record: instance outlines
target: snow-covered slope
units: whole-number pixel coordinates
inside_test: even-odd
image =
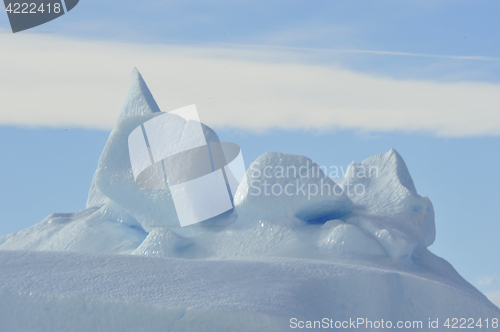
[[[235,208],[209,221],[181,228],[169,190],[143,189],[134,183],[127,146],[129,133],[139,125],[161,113],[140,74],[134,70],[127,99],[101,156],[90,190],[86,209],[72,213],[53,214],[32,227],[0,238],[0,330],[158,330],[187,331],[286,330],[291,318],[307,320],[363,318],[398,321],[454,318],[500,318],[500,310],[461,277],[446,261],[433,255],[427,248],[435,239],[434,213],[430,199],[419,196],[404,161],[395,150],[350,165],[344,179],[338,183],[328,178],[318,166],[307,157],[271,152],[264,154],[251,164],[235,195]],[[214,131],[203,125],[206,141],[220,141]],[[182,129],[184,119],[172,117]]]
[[[18,252],[0,252],[2,267],[0,271],[0,324],[5,331],[21,330],[52,331],[281,331],[289,329],[291,317],[306,321],[320,321],[326,318],[341,322],[359,318],[393,323],[421,321],[425,331],[429,320],[439,319],[441,328],[448,317],[489,318],[498,317],[499,311],[480,294],[460,281],[412,269],[404,270],[379,268],[372,264],[359,265],[340,261],[332,262],[293,258],[267,258],[247,260],[186,260],[162,258],[68,253]],[[366,325],[360,325],[360,329],[365,330]]]

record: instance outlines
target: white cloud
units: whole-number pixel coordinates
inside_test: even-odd
[[[267,44],[274,45],[288,45],[303,42],[319,42],[327,40],[337,40],[340,38],[347,38],[355,32],[356,28],[345,26],[336,26],[320,24],[312,22],[306,22],[291,28],[284,29],[267,33],[259,37],[259,40]]]
[[[138,67],[163,111],[167,111],[196,102],[202,121],[212,126],[226,126],[255,130],[274,128],[309,128],[313,129],[350,128],[368,131],[423,131],[445,136],[500,135],[500,85],[473,82],[443,83],[376,77],[332,67],[307,65],[291,61],[296,56],[285,50],[277,51],[265,50],[208,48],[96,42],[65,39],[51,35],[16,34],[0,36],[0,124],[32,126],[74,126],[96,128],[111,128],[118,113],[127,89],[129,76],[133,67]]]
[[[496,291],[498,292],[493,292],[485,293],[486,297],[494,304],[498,307],[500,308],[500,291]]]
[[[496,277],[494,276],[484,276],[482,277],[478,277],[477,281],[478,285],[483,286],[487,286],[491,285]]]

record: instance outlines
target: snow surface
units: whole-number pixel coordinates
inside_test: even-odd
[[[86,209],[72,213],[54,213],[30,228],[0,238],[0,330],[129,331],[145,330],[198,331],[288,330],[291,317],[306,320],[320,320],[325,317],[337,320],[361,317],[377,320],[423,320],[453,317],[500,318],[500,311],[482,294],[458,275],[451,265],[428,250],[435,238],[433,206],[429,199],[419,196],[404,161],[395,150],[350,165],[344,179],[336,183],[325,175],[313,161],[306,157],[272,152],[264,154],[251,164],[235,195],[235,208],[221,216],[181,229],[169,190],[142,189],[134,183],[127,143],[130,132],[145,121],[162,114],[138,71],[134,70],[128,96],[99,161],[90,190]],[[220,141],[214,131],[203,125],[205,139],[210,142]],[[332,190],[332,194],[319,194],[320,188]],[[182,127],[184,119],[175,119]]]
[[[137,331],[142,330],[165,331],[266,331],[285,330],[291,317],[306,320],[320,320],[325,317],[339,320],[360,317],[376,320],[423,320],[451,317],[498,317],[499,310],[487,302],[484,297],[456,275],[448,265],[444,275],[427,272],[417,259],[414,267],[405,269],[381,268],[376,263],[359,265],[348,260],[333,262],[294,258],[270,258],[230,260],[187,260],[167,258],[74,253],[7,251],[0,251],[2,266],[0,273],[0,319],[2,330],[73,331]],[[423,252],[424,259],[447,265],[428,252]]]

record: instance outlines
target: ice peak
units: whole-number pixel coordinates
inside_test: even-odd
[[[361,163],[353,163],[348,171],[348,176],[354,176],[353,172],[355,172],[357,167],[373,167],[378,171],[382,171],[382,175],[385,177],[391,178],[406,189],[413,194],[418,194],[406,164],[400,154],[392,147],[386,154],[378,154],[368,158]]]
[[[379,232],[383,229],[392,229],[394,233],[390,235],[395,239],[397,233],[401,233],[411,238],[421,245],[426,247],[432,244],[435,238],[434,212],[432,204],[428,198],[418,195],[407,167],[403,159],[396,150],[392,149],[389,152],[372,156],[361,163],[352,163],[349,167],[342,185],[367,189],[362,195],[351,195],[350,198],[356,206],[362,207],[354,213],[361,215],[368,215],[381,221],[376,227],[368,226],[353,220],[352,222],[380,237]]]
[[[131,115],[140,115],[149,114],[157,112],[161,112],[149,89],[137,68],[134,68],[132,72],[127,96],[121,111],[116,121],[115,126],[123,119]]]
[[[128,90],[126,98],[120,113],[117,119],[112,134],[117,128],[121,121],[132,115],[144,115],[161,112],[158,106],[144,80],[137,68],[134,68],[132,72]],[[94,178],[91,185],[87,202],[87,207],[98,206],[105,204],[108,200],[97,187],[94,174]]]
[[[395,169],[397,177],[402,185],[415,194],[417,193],[415,186],[408,169],[403,159],[399,153],[393,148],[391,148],[390,151],[385,154],[384,157],[387,158],[387,163],[393,165]]]

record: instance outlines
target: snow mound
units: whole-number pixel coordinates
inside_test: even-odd
[[[361,266],[351,262],[325,262],[292,258],[273,258],[253,260],[191,260],[148,257],[69,253],[51,253],[2,251],[0,255],[2,266],[0,275],[0,328],[7,331],[165,331],[280,331],[291,330],[290,320],[321,321],[325,318],[334,322],[362,318],[372,321],[390,321],[394,326],[399,321],[421,321],[425,331],[429,320],[439,319],[440,327],[448,317],[472,317],[476,320],[482,317],[499,317],[500,310],[487,301],[484,296],[456,278],[449,278],[443,284],[443,278],[428,271],[417,261],[412,269],[383,268],[374,264]],[[360,330],[372,330],[360,324]],[[479,331],[490,331],[484,327]]]
[[[307,157],[273,152],[269,152],[264,154],[251,164],[235,196],[235,204],[238,215],[246,219],[252,218],[261,219],[282,219],[295,217],[306,223],[323,223],[347,214],[351,210],[352,202],[335,182],[325,175],[318,165]]]
[[[385,256],[386,253],[382,247],[373,237],[354,225],[347,224],[339,220],[330,220],[322,227],[323,229],[319,237],[318,244],[319,248],[325,251],[331,251],[345,254],[364,255]]]
[[[53,213],[39,223],[24,230],[10,234],[0,238],[0,249],[5,250],[65,251],[74,251],[104,253],[131,253],[143,242],[147,235],[136,220],[119,208],[113,208],[113,204],[108,204],[101,207],[94,207],[73,213]]]
[[[193,245],[193,241],[177,234],[172,231],[165,228],[155,228],[149,233],[147,237],[137,249],[133,253],[137,255],[143,255],[165,257],[172,257],[181,256],[177,253],[184,252],[186,248]]]

